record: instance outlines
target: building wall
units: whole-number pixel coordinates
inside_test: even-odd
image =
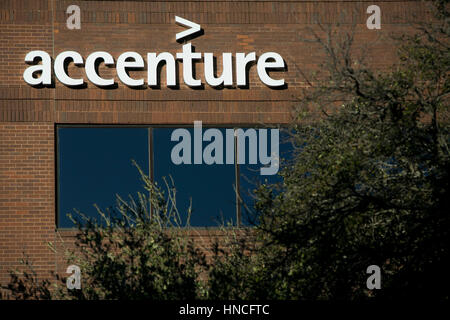
[[[6,283],[8,270],[17,267],[23,251],[29,254],[39,272],[43,274],[59,269],[57,256],[48,249],[47,242],[56,242],[59,238],[55,231],[55,125],[67,123],[82,124],[190,124],[195,120],[201,120],[206,124],[234,124],[287,123],[291,120],[292,109],[306,84],[303,75],[319,70],[324,58],[318,45],[301,40],[311,37],[311,30],[323,35],[319,25],[327,27],[340,23],[343,29],[355,24],[355,47],[371,46],[366,59],[377,68],[387,68],[394,60],[396,55],[389,35],[413,32],[412,23],[427,20],[429,8],[421,1],[301,1],[240,0],[180,1],[68,1],[44,0],[1,0],[0,5],[0,283]],[[67,88],[56,80],[54,87],[34,88],[24,82],[22,75],[27,65],[24,61],[25,54],[33,50],[44,50],[54,57],[62,51],[75,50],[85,58],[94,51],[108,51],[116,60],[121,52],[136,51],[146,59],[146,52],[180,52],[183,45],[175,41],[175,34],[186,29],[174,23],[175,14],[202,25],[205,34],[191,41],[197,52],[213,52],[218,60],[218,75],[221,71],[221,52],[278,52],[287,63],[287,71],[276,74],[285,78],[288,87],[281,90],[270,89],[258,80],[255,66],[251,69],[249,88],[233,88],[215,89],[208,86],[195,90],[185,86],[179,73],[180,87],[173,89],[165,88],[165,74],[163,69],[160,88],[130,89],[117,79],[118,87],[114,89],[101,89],[88,82],[86,88],[80,89]],[[81,7],[81,30],[69,30],[66,26],[66,9],[71,3]],[[381,7],[381,30],[368,30],[366,26],[367,8],[371,3]],[[84,69],[72,65],[68,67],[71,75],[85,78]],[[115,74],[115,70],[100,66],[100,73],[105,76]],[[142,75],[146,80],[146,70],[131,72],[135,76]],[[202,63],[197,63],[198,75],[203,76]],[[70,242],[71,234],[61,232],[63,238]]]

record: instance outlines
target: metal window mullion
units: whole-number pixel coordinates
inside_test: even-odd
[[[149,126],[148,131],[148,163],[149,177],[151,182],[153,183],[154,181],[154,175],[153,168],[154,170],[153,162],[154,164],[153,149],[153,131],[152,133],[153,128]],[[151,205],[151,191],[149,190],[148,198],[149,204],[148,203],[150,219],[151,218],[152,218],[153,213],[153,209]]]
[[[235,182],[236,204],[236,221],[237,227],[241,227],[241,209],[240,190],[240,178],[239,180],[240,173],[238,159],[238,144],[237,146],[238,141],[236,133],[236,128],[234,128],[234,149],[235,171]]]

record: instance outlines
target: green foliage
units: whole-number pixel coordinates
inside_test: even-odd
[[[167,196],[141,172],[145,187],[150,195],[138,194],[138,203],[132,199],[128,202],[118,197],[117,214],[106,214],[98,209],[103,219],[102,224],[85,217],[78,222],[77,249],[73,254],[73,262],[83,270],[82,289],[68,291],[74,298],[89,299],[151,299],[160,300],[183,299],[196,299],[202,290],[198,275],[206,265],[204,254],[194,246],[193,240],[187,237],[188,226],[181,227],[181,217],[175,205],[175,189],[167,183]]]
[[[151,181],[134,162],[140,173],[148,196],[139,192],[137,202],[132,197],[128,202],[117,196],[117,204],[114,212],[104,212],[97,208],[102,220],[97,221],[78,212],[72,219],[78,227],[74,249],[65,251],[67,265],[76,264],[81,270],[81,290],[67,290],[65,277],[55,276],[56,282],[52,287],[49,280],[39,282],[35,272],[11,273],[11,283],[4,288],[8,294],[5,298],[26,299],[122,299],[133,300],[138,299],[157,300],[190,299],[202,298],[204,291],[204,282],[201,278],[202,273],[206,272],[207,268],[204,252],[194,246],[193,240],[189,235],[191,231],[188,225],[181,225],[181,216],[176,206],[174,184],[166,181],[167,194]],[[190,209],[186,213],[189,217]]]
[[[285,294],[285,289],[283,281],[287,274],[286,270],[280,267],[280,259],[285,248],[271,243],[270,245],[257,237],[261,235],[253,230],[240,230],[233,236],[227,236],[223,247],[216,247],[214,251],[215,255],[210,267],[208,286],[208,298],[216,300],[236,300],[289,299],[290,297]],[[260,245],[264,242],[264,246]]]
[[[441,19],[428,26],[422,26],[418,35],[401,38],[400,62],[392,67],[390,72],[373,70],[352,55],[352,36],[347,34],[336,44],[329,39],[338,39],[330,34],[328,40],[316,39],[328,55],[326,81],[319,81],[320,85],[309,89],[301,101],[293,138],[299,150],[293,163],[281,172],[284,179],[281,193],[274,193],[272,188],[262,187],[257,191],[259,199],[257,206],[260,221],[257,231],[262,242],[260,255],[265,266],[252,276],[270,285],[263,298],[298,299],[363,299],[374,296],[378,298],[431,298],[448,299],[448,279],[449,261],[448,250],[450,222],[449,216],[450,200],[449,177],[450,160],[448,144],[450,140],[448,114],[450,52],[449,47],[449,16],[447,11],[440,11]],[[375,264],[382,268],[382,290],[366,290],[366,267]],[[235,288],[240,289],[244,280],[251,285],[245,265],[259,259],[253,257],[251,261],[243,261]],[[322,106],[325,117],[318,119],[308,110]],[[337,109],[332,103],[336,101],[343,102]],[[260,294],[251,298],[261,298]]]
[[[7,286],[0,287],[4,292],[0,291],[0,300],[5,299],[26,300],[31,299],[48,300],[52,298],[51,285],[49,280],[45,279],[42,280],[38,278],[37,274],[28,256],[24,253],[24,257],[20,262],[24,270],[20,271],[18,270],[10,271],[10,281]]]

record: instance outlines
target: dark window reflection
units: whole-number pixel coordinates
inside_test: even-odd
[[[259,156],[258,159],[258,164],[249,164],[248,157],[246,160],[246,164],[239,164],[239,186],[241,205],[241,224],[245,226],[257,224],[257,214],[255,211],[255,205],[256,199],[255,194],[255,190],[263,184],[268,185],[276,184],[282,182],[282,178],[279,174],[283,169],[287,165],[293,160],[293,146],[291,136],[286,129],[279,129],[279,154],[280,160],[278,173],[273,175],[261,175],[260,170],[262,166],[259,161]],[[270,132],[270,128],[267,132],[267,146],[268,154],[272,151],[270,146],[272,141]],[[260,138],[260,131],[256,129],[258,137],[258,142]],[[249,128],[242,128],[245,130]]]
[[[74,208],[91,217],[101,219],[93,205],[95,203],[102,209],[114,206],[116,202],[115,193],[126,199],[130,195],[135,196],[138,191],[144,192],[138,171],[131,163],[131,159],[135,160],[145,173],[148,173],[148,128],[119,128],[58,128],[58,166],[59,170],[58,181],[59,186],[58,219],[58,226],[63,228],[74,227],[72,221],[67,217],[67,213],[74,213]]]
[[[183,164],[175,165],[171,159],[171,152],[173,147],[180,142],[175,141],[171,141],[171,135],[175,128],[153,128],[153,157],[154,179],[160,185],[164,185],[163,177],[172,176],[177,192],[177,206],[184,224],[187,218],[187,209],[189,206],[189,199],[192,198],[192,214],[190,220],[190,225],[197,227],[218,226],[222,221],[236,223],[236,198],[233,186],[235,182],[235,169],[234,165],[221,164],[223,165],[213,164],[209,165],[203,164]],[[193,163],[194,153],[194,141],[193,128],[188,129],[191,136],[191,163]],[[225,129],[220,129],[224,138],[225,142]],[[210,142],[203,142],[203,150]],[[202,128],[204,132],[208,128]]]
[[[114,207],[116,202],[115,193],[119,194],[122,198],[135,197],[138,191],[145,192],[137,170],[131,163],[131,159],[135,160],[146,174],[152,160],[153,178],[161,188],[165,189],[163,177],[173,177],[176,194],[177,207],[181,215],[182,225],[187,222],[187,210],[192,198],[192,214],[189,225],[196,227],[217,226],[223,222],[237,224],[235,181],[236,164],[226,164],[227,155],[226,144],[226,128],[219,129],[223,138],[223,164],[194,164],[194,128],[187,128],[191,138],[191,164],[173,164],[171,157],[172,149],[180,142],[171,140],[172,132],[178,128],[152,128],[153,154],[149,160],[149,128],[91,128],[59,127],[58,135],[58,227],[64,228],[75,227],[67,216],[76,209],[92,218],[101,219],[93,205],[95,203],[102,209]],[[261,167],[259,151],[260,132],[256,128],[258,147],[257,164],[249,164],[249,148],[247,139],[245,164],[239,164],[239,188],[241,200],[241,225],[249,225],[248,217],[254,217],[247,212],[254,212],[254,190],[262,183],[270,184],[281,182],[281,178],[278,174],[272,175],[261,175]],[[280,171],[293,158],[292,147],[288,133],[280,129]],[[271,131],[268,130],[268,149],[271,153]],[[210,141],[203,141],[201,150],[204,151]],[[202,133],[209,129],[204,126]],[[235,158],[233,149],[233,163]]]

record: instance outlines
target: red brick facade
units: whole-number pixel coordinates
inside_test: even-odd
[[[308,37],[309,29],[319,30],[317,21],[324,25],[341,23],[344,28],[356,23],[356,46],[374,43],[367,60],[381,68],[393,63],[394,53],[389,35],[413,31],[412,23],[422,21],[428,16],[428,6],[421,1],[337,1],[269,0],[245,1],[241,0],[179,1],[68,1],[46,0],[1,0],[0,5],[0,284],[8,281],[7,270],[17,267],[23,251],[30,255],[38,271],[46,272],[58,269],[56,256],[47,248],[47,243],[57,240],[55,221],[55,125],[67,123],[82,124],[190,124],[197,119],[209,124],[287,123],[291,116],[291,109],[305,84],[302,74],[317,69],[323,58],[317,45],[300,41],[304,37]],[[100,89],[87,81],[87,88],[77,89],[69,88],[54,80],[55,87],[35,88],[25,84],[22,76],[27,65],[24,61],[25,54],[33,50],[47,51],[53,58],[62,51],[71,50],[79,52],[84,57],[95,51],[108,51],[116,59],[124,51],[136,51],[145,58],[147,52],[180,52],[182,45],[175,41],[175,34],[185,29],[174,23],[175,15],[194,21],[204,29],[204,34],[192,40],[197,52],[214,52],[220,75],[222,52],[278,52],[287,63],[287,72],[275,73],[286,80],[287,88],[280,90],[271,89],[259,81],[255,68],[251,68],[249,88],[214,89],[206,85],[204,89],[194,90],[181,83],[178,89],[165,88],[130,89],[117,79],[118,87],[114,89]],[[66,9],[71,3],[81,7],[81,30],[69,30],[66,26]],[[381,8],[381,30],[370,30],[366,28],[367,6],[375,4]],[[69,75],[87,78],[82,69],[70,64]],[[115,75],[115,69],[100,66],[101,75]],[[145,71],[131,71],[132,75],[146,78]],[[165,71],[161,75],[161,83],[165,83]]]

